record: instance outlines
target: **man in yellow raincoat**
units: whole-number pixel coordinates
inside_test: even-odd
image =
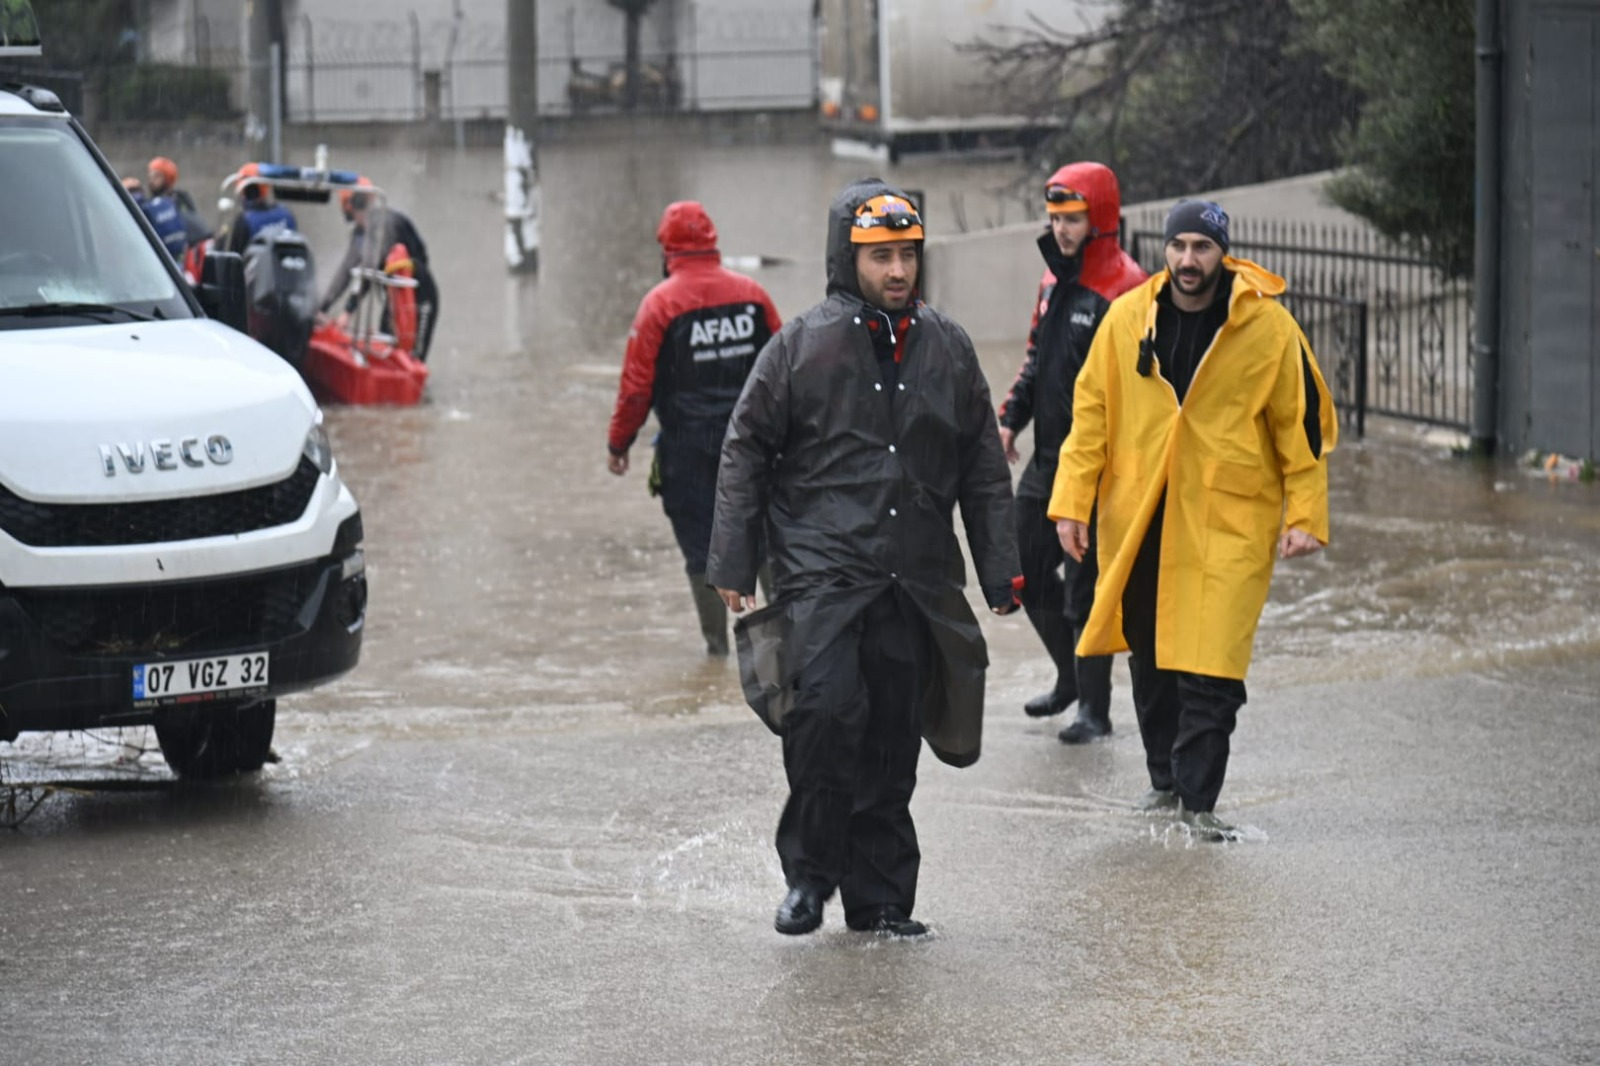
[[[1048,510],[1066,551],[1080,560],[1089,545],[1087,522],[1098,499],[1098,580],[1093,607],[1076,652],[1081,656],[1130,651],[1134,700],[1152,787],[1138,802],[1141,809],[1175,808],[1203,835],[1226,840],[1238,834],[1215,815],[1259,617],[1268,593],[1274,560],[1315,553],[1329,540],[1326,457],[1336,443],[1337,427],[1330,395],[1302,330],[1277,300],[1285,282],[1253,262],[1228,256],[1228,215],[1209,201],[1181,201],[1170,211],[1165,228],[1167,269],[1115,300],[1099,329],[1075,388],[1073,427],[1064,444]]]

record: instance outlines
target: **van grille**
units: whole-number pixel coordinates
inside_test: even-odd
[[[88,547],[163,543],[217,536],[241,534],[290,523],[304,514],[321,473],[311,460],[303,457],[294,473],[282,482],[239,491],[166,500],[105,504],[44,504],[25,500],[0,485],[0,528],[23,544],[38,547]]]
[[[319,562],[260,574],[194,582],[85,589],[10,589],[11,596],[45,636],[65,653],[88,656],[121,656],[130,654],[196,652],[277,641],[297,633],[299,612],[316,589],[323,567]]]

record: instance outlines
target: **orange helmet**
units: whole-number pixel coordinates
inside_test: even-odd
[[[179,176],[179,171],[175,162],[166,157],[157,156],[150,160],[147,169],[150,174],[158,174],[163,178],[167,186],[176,186]]]
[[[913,205],[903,197],[892,194],[882,194],[871,198],[857,208],[850,232],[850,239],[853,244],[876,243],[906,240],[924,240],[924,232],[920,217]]]
[[[361,188],[372,188],[372,183],[366,177],[361,176],[357,179],[356,188],[342,188],[339,193],[339,200],[341,208],[347,216],[354,210],[360,208],[365,208],[368,199],[364,194],[360,203],[356,202],[357,191]]]
[[[1082,192],[1063,184],[1051,184],[1047,186],[1045,194],[1047,213],[1053,215],[1084,213],[1089,212],[1089,202]]]

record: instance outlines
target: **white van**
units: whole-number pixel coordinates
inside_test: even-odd
[[[0,743],[24,733],[153,723],[164,757],[179,776],[210,777],[258,770],[269,755],[277,696],[323,683],[355,667],[360,653],[367,594],[359,506],[338,475],[316,403],[293,367],[234,327],[245,319],[243,273],[237,255],[209,256],[201,284],[192,290],[89,137],[49,91],[9,84],[0,88]]]

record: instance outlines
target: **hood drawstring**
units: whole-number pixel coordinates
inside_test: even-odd
[[[905,331],[911,322],[909,314],[901,316],[898,325],[900,332],[896,332],[896,321],[886,312],[877,308],[868,308],[871,312],[882,319],[887,328],[889,341],[892,346],[894,362],[898,363],[902,362]],[[876,334],[880,327],[876,318],[868,318],[865,323],[870,333]]]

